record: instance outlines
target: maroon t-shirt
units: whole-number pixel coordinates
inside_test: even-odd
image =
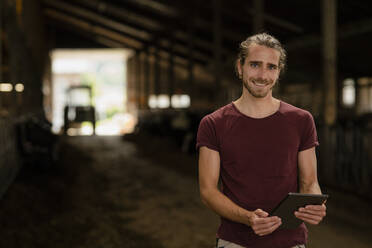
[[[247,116],[240,112],[233,103],[227,105],[204,117],[200,123],[197,138],[197,149],[204,146],[219,152],[220,158],[220,175],[222,183],[222,192],[236,204],[250,211],[260,208],[269,213],[289,192],[298,192],[298,172],[297,161],[299,152],[318,145],[316,130],[312,115],[308,112],[281,101],[278,111],[267,117],[258,119]],[[285,248],[300,244],[305,244],[307,240],[307,229],[303,223],[297,229],[276,230],[271,234],[264,236],[257,236],[249,226],[221,218],[221,223],[217,235],[220,238],[246,247],[265,248]]]

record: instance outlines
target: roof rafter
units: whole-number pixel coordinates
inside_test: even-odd
[[[47,16],[56,20],[66,23],[90,33],[96,35],[94,38],[96,41],[102,41],[102,38],[104,38],[105,45],[107,45],[109,41],[111,48],[113,45],[117,45],[120,47],[124,46],[135,50],[142,51],[146,50],[146,44],[131,38],[119,33],[102,28],[98,26],[93,25],[88,22],[79,19],[57,11],[53,9],[45,9],[44,11]],[[157,49],[160,56],[164,58],[169,58],[169,51],[164,49],[155,47],[156,49],[148,49],[151,54],[155,54]],[[187,58],[178,55],[175,55],[174,58],[177,65],[184,67],[188,67]],[[97,40],[97,37],[101,38]]]
[[[135,23],[137,27],[140,26],[147,30],[149,30],[152,32],[156,32],[158,36],[162,36],[162,34],[169,36],[173,36],[177,40],[181,40],[185,43],[190,39],[190,35],[186,32],[178,29],[171,33],[168,31],[172,29],[171,28],[169,23],[164,24],[155,19],[150,18],[150,17],[133,12],[119,6],[108,3],[105,3],[98,0],[72,0],[92,9],[96,9],[102,14],[108,14],[120,20],[124,20],[127,22]],[[195,46],[206,50],[212,52],[213,50],[213,45],[209,42],[199,38],[200,37],[193,37],[193,42]],[[231,55],[231,51],[227,49],[223,48],[222,53],[228,56]]]
[[[361,34],[365,33],[372,32],[372,19],[368,17],[368,19],[359,20],[348,24],[346,24],[338,28],[338,39],[342,39]],[[318,45],[322,42],[322,38],[321,35],[315,34],[309,34],[286,43],[286,46],[287,50],[294,50],[310,46]]]
[[[159,47],[163,49],[169,49],[163,45],[168,43],[168,41],[163,39],[157,39],[157,37],[148,32],[142,31],[115,21],[113,21],[108,18],[102,16],[91,11],[62,2],[58,0],[44,0],[45,3],[52,6],[82,17],[87,19],[93,22],[97,22],[101,25],[103,25],[126,34],[130,36],[134,39],[138,41]],[[209,57],[196,51],[193,52],[194,59],[201,61],[207,62],[210,60]],[[176,53],[188,55],[187,47],[183,45],[177,44],[174,49]],[[99,31],[108,33],[112,31],[108,30],[98,26],[94,27]]]

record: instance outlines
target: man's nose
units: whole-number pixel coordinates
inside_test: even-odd
[[[260,67],[257,72],[257,76],[260,78],[265,79],[267,78],[267,69],[263,68],[265,67]]]

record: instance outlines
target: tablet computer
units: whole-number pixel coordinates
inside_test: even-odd
[[[272,216],[276,216],[281,217],[282,223],[279,229],[290,229],[297,228],[303,221],[297,218],[294,214],[300,207],[304,207],[307,205],[321,205],[325,202],[329,195],[323,194],[315,194],[293,193],[289,193],[273,210],[270,214]]]

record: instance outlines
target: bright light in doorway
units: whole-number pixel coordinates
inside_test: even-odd
[[[172,95],[171,102],[173,108],[188,108],[190,105],[190,96],[185,94],[181,95]]]
[[[3,92],[11,92],[13,89],[13,85],[9,83],[1,83],[0,86],[0,91]]]
[[[355,102],[355,82],[354,80],[349,78],[350,79],[345,79],[343,83],[342,96],[342,101],[344,106],[346,107],[350,107],[354,106]]]
[[[190,96],[185,94],[180,94],[172,95],[171,100],[168,95],[162,94],[160,95],[150,95],[148,100],[148,104],[150,108],[168,108],[171,106],[174,108],[186,108],[190,107]]]
[[[157,106],[157,96],[155,95],[150,95],[148,100],[148,104],[150,108],[156,108]]]
[[[126,62],[128,57],[132,54],[130,50],[122,49],[59,49],[53,51],[51,55],[52,61],[52,81],[50,85],[46,85],[45,88],[49,87],[50,95],[52,102],[52,111],[50,111],[53,125],[53,131],[60,134],[64,129],[64,108],[67,106],[84,106],[88,105],[95,107],[95,117],[96,122],[95,131],[96,135],[118,135],[122,134],[128,130],[128,123],[124,121],[116,121],[119,117],[127,113],[128,109],[126,104],[127,100],[126,77]],[[92,135],[94,126],[78,125],[81,121],[87,121],[90,123],[92,120],[84,116],[84,113],[73,113],[70,119],[70,127],[68,130],[68,135]],[[90,95],[73,88],[77,86],[89,86],[91,89]],[[78,130],[73,130],[76,126]]]
[[[158,108],[169,108],[170,104],[170,100],[168,95],[166,95],[162,94],[157,97],[157,104]]]
[[[162,109],[171,107],[170,106],[170,100],[168,95],[162,94],[160,95],[150,95],[148,100],[148,104],[150,108],[160,108]]]
[[[20,83],[19,83],[15,85],[15,90],[18,92],[23,92],[24,90],[24,85]]]
[[[75,59],[67,58],[60,58],[53,61],[52,65],[52,69],[53,73],[77,73],[91,71],[89,72],[94,71],[94,69],[89,61],[83,57],[81,58],[73,58]]]

